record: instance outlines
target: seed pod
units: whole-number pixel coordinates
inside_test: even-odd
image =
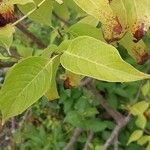
[[[11,4],[10,0],[0,0],[0,27],[2,27],[12,22],[12,21],[14,17],[14,7],[12,3]]]
[[[70,80],[68,76],[64,82],[64,88],[67,89],[71,89],[72,87],[71,83],[70,85]]]

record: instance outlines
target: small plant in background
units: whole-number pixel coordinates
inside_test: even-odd
[[[125,149],[129,150],[138,149],[150,149],[150,105],[149,98],[150,94],[149,71],[149,47],[150,35],[149,31],[150,23],[150,9],[149,0],[140,1],[128,0],[63,0],[1,0],[0,5],[0,78],[1,85],[0,96],[1,123],[0,134],[0,147],[3,149],[38,149],[63,150],[79,149],[90,150]]]

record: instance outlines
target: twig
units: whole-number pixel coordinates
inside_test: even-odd
[[[114,150],[119,150],[118,143],[118,134],[114,139]]]
[[[84,129],[78,128],[77,127],[74,131],[74,132],[70,140],[63,150],[71,150],[73,146],[77,141],[78,137],[79,137],[83,130]]]
[[[43,49],[47,47],[41,40],[42,39],[40,39],[34,35],[34,34],[27,30],[26,26],[24,24],[20,23],[19,23],[16,25],[18,29],[22,32],[35,43],[37,44],[38,48],[39,48]]]
[[[93,80],[93,79],[89,77],[85,77],[85,78],[81,80],[80,86],[84,87],[85,86],[89,85]]]
[[[25,19],[37,10],[39,9],[39,7],[47,0],[42,0],[35,8],[30,11],[24,16],[12,24],[12,26],[15,26],[19,23]]]
[[[92,131],[90,131],[86,142],[84,146],[83,150],[89,150],[89,145],[91,142],[93,138],[94,134]]]
[[[150,131],[145,129],[144,128],[144,133],[148,135],[150,135]]]
[[[11,120],[11,132],[12,134],[15,133],[15,117],[12,117]]]
[[[117,125],[116,126],[113,131],[111,135],[106,142],[103,148],[103,150],[107,150],[109,147],[113,142],[116,136],[118,136],[118,135],[122,128],[126,126],[129,121],[131,116],[129,114],[128,116],[124,118],[125,119],[121,121],[123,122],[121,122]]]
[[[31,113],[31,109],[28,109],[23,116],[21,121],[19,122],[19,126],[21,129],[24,123],[27,119],[30,113]]]
[[[106,142],[103,148],[103,150],[107,150],[110,145],[111,145],[115,138],[116,137],[117,137],[121,129],[126,126],[126,125],[129,121],[130,119],[130,115],[129,115],[126,117],[122,115],[122,114],[115,110],[108,104],[107,100],[104,99],[102,95],[98,92],[96,88],[90,85],[88,88],[93,94],[103,107],[111,117],[115,120],[117,124],[110,137]]]

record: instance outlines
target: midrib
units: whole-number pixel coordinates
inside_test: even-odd
[[[103,67],[111,71],[116,71],[124,74],[125,73],[128,75],[129,75],[128,73],[124,72],[124,71],[112,68],[109,67],[105,65],[98,63],[94,61],[91,61],[90,59],[80,56],[79,56],[75,54],[73,54],[67,51],[65,51],[65,53],[71,56],[76,57],[83,60],[97,65],[101,67]],[[139,76],[137,75],[130,75],[131,76],[135,77],[136,76],[139,78]]]

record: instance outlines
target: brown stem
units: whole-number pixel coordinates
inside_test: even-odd
[[[128,123],[131,117],[129,114],[128,116],[123,119],[122,122],[121,122],[117,125],[116,126],[113,131],[111,135],[106,142],[104,146],[103,150],[108,150],[109,147],[113,142],[116,136],[118,136],[119,132],[120,134],[121,129],[125,127]]]
[[[118,134],[114,139],[114,150],[119,150],[118,143]]]
[[[86,142],[84,146],[83,150],[89,150],[89,145],[91,142],[94,136],[94,132],[90,131]]]
[[[74,132],[70,140],[63,150],[71,150],[73,146],[77,141],[77,140],[82,132],[84,130],[80,128],[76,128],[74,131]]]

